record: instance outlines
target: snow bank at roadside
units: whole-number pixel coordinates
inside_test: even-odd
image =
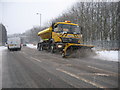
[[[110,61],[114,61],[118,62],[118,51],[96,51],[97,55],[92,58],[94,58],[104,60]],[[37,45],[29,44],[27,44],[27,47],[37,49]]]
[[[93,58],[97,58],[96,59],[98,58],[102,60],[113,61],[119,62],[118,61],[118,51],[96,51],[97,55]]]
[[[7,49],[8,48],[4,46],[0,46],[0,51]]]
[[[27,44],[27,47],[32,48],[33,48],[37,49],[37,45],[29,44]]]

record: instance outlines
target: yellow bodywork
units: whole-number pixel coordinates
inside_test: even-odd
[[[82,35],[74,34],[64,34],[60,33],[52,32],[52,37],[54,40],[54,42],[61,42],[61,37],[64,38],[78,38],[79,39],[78,43],[83,43],[81,37],[82,39]]]
[[[83,47],[87,47],[90,48],[88,47],[92,48],[95,47],[93,45],[89,45],[79,44],[71,43],[67,43],[65,46],[65,48],[63,50],[66,55],[66,52],[68,48],[68,47],[73,46]]]
[[[50,27],[42,31],[38,32],[38,36],[40,36],[43,40],[48,39],[52,37],[52,38],[55,38],[56,40],[55,41],[61,41],[57,39],[60,39],[60,38],[58,38],[59,35],[61,38],[62,34],[59,33],[52,32],[52,27]],[[56,22],[54,26],[58,24],[78,25],[78,24],[74,24],[75,23],[57,22],[57,23]],[[76,35],[78,35],[76,34]],[[51,35],[53,35],[51,36]],[[52,34],[51,34],[52,33]],[[63,36],[64,37],[64,36]]]
[[[39,32],[38,35],[39,36],[44,40],[49,40],[47,39],[53,38],[55,42],[61,42],[61,38],[60,37],[73,38],[81,38],[81,35],[76,34],[72,35],[74,34],[67,34],[67,37],[66,34],[59,33],[53,32],[52,31],[52,27],[50,27],[44,30]],[[75,25],[79,25],[77,24],[64,22],[57,22],[57,24],[56,22],[54,26],[58,24],[62,24]],[[81,43],[80,40],[79,43]]]
[[[44,30],[39,32],[38,35],[39,36],[44,40],[47,39],[51,38],[52,28],[53,27],[50,27]]]
[[[82,38],[82,34],[64,34],[66,33],[62,34],[64,33],[59,33],[52,31],[52,26],[44,30],[39,32],[38,35],[39,36],[44,40],[49,40],[51,37],[53,39],[55,43],[60,42],[62,42],[61,38],[74,38],[79,39],[78,42],[78,44],[74,43],[65,43],[65,47],[63,48],[63,52],[66,54],[67,49],[71,46],[75,46],[78,47],[76,46],[81,47],[86,47],[91,48],[95,46],[89,45],[84,45],[80,43],[83,43],[82,40],[83,42]],[[59,24],[63,24],[74,25],[78,26],[78,24],[63,22],[57,22],[53,25],[55,26]]]

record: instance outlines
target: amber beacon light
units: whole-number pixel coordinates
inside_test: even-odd
[[[64,21],[67,23],[71,23],[71,21]]]

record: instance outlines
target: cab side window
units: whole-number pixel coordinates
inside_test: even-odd
[[[54,25],[54,31],[57,32],[59,31],[58,26],[57,24],[55,27]]]

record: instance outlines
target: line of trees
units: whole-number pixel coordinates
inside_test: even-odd
[[[76,23],[80,25],[83,29],[83,39],[85,43],[94,44],[101,47],[107,46],[111,47],[118,48],[119,40],[119,34],[118,21],[119,17],[118,10],[119,3],[117,2],[78,2],[68,10],[60,15],[60,16],[50,21],[49,22],[50,25],[52,22],[56,22],[68,20],[74,23]],[[41,30],[38,28],[34,28],[29,31],[31,33],[27,36],[33,36],[30,38],[33,42],[33,39],[37,41],[40,39],[37,37],[37,33]],[[48,26],[47,24],[46,26]],[[26,33],[28,33],[27,31]]]

